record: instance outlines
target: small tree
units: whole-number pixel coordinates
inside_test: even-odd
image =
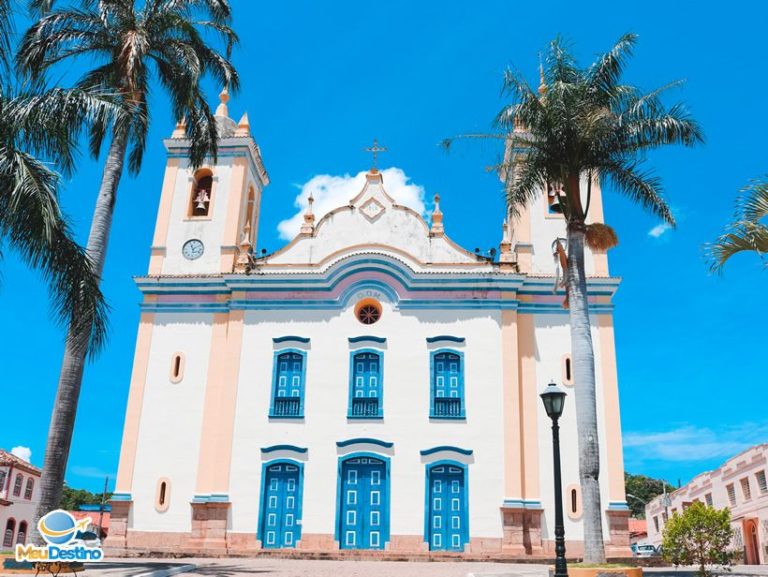
[[[734,532],[731,526],[731,515],[728,509],[719,510],[696,501],[681,514],[675,513],[665,526],[663,533],[663,558],[675,565],[699,565],[699,576],[706,577],[709,573],[706,568],[707,565],[717,565],[725,567],[731,565],[735,553],[729,549]]]

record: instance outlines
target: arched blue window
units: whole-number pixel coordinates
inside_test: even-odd
[[[439,350],[431,353],[431,410],[430,417],[435,418],[458,419],[465,417],[464,381],[464,362],[463,353],[456,351]]]
[[[275,353],[272,401],[270,409],[270,417],[281,418],[301,418],[304,414],[304,396],[306,365],[306,355],[305,351],[292,350]]]
[[[348,418],[383,418],[382,356],[380,352],[371,350],[354,351],[351,356],[350,379],[350,397]]]

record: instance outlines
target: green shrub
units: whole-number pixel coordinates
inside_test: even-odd
[[[680,514],[674,513],[665,525],[663,532],[663,558],[675,565],[699,565],[699,576],[705,577],[709,574],[706,565],[731,566],[735,553],[729,549],[733,535],[730,512],[728,509],[718,510],[698,502],[694,503]]]

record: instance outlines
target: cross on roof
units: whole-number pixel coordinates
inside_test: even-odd
[[[365,148],[364,151],[372,153],[373,157],[372,162],[372,171],[376,172],[377,166],[376,167],[378,153],[387,151],[386,147],[379,146],[377,139],[374,139],[372,147]]]

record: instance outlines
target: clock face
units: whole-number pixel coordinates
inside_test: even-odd
[[[191,239],[184,244],[182,248],[182,253],[185,258],[189,260],[194,260],[199,258],[203,255],[204,251],[204,246],[201,240],[195,239]]]

